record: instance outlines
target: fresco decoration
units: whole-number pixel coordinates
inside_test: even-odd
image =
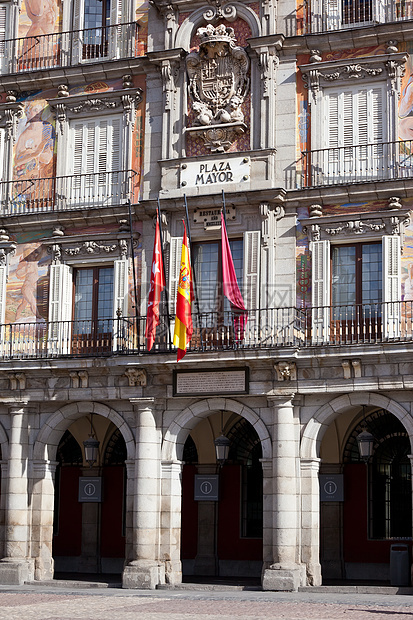
[[[20,9],[18,28],[18,37],[23,38],[34,37],[61,32],[62,28],[62,0],[23,0]]]
[[[405,44],[409,57],[406,63],[406,70],[402,80],[402,84],[401,95],[399,101],[399,139],[405,141],[409,141],[413,139],[413,61],[412,57],[413,49],[413,42],[410,41]],[[409,164],[410,162],[411,144],[405,144],[406,153],[409,155]]]
[[[311,306],[311,255],[309,249],[308,235],[303,232],[301,220],[309,217],[309,212],[307,207],[298,207],[297,212],[296,241],[296,308],[305,308]]]
[[[382,55],[387,53],[388,44],[384,44],[379,46],[363,47],[353,49],[341,50],[329,52],[322,54],[322,61],[335,61],[347,59],[353,59],[361,57],[372,56],[377,56]]]
[[[18,234],[12,238],[17,242],[16,254],[10,259],[9,273],[6,292],[6,302],[5,323],[35,323],[47,321],[48,313],[48,300],[49,266],[51,262],[51,257],[47,252],[46,247],[36,240],[53,234],[49,231],[40,231],[34,234]]]
[[[140,56],[145,55],[147,50],[148,30],[148,20],[149,0],[138,0],[136,10],[135,18],[138,24],[138,34],[135,55]]]

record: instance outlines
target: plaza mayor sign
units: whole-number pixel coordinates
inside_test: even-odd
[[[235,183],[244,185],[250,181],[250,157],[238,157],[229,159],[216,159],[208,161],[183,163],[181,166],[181,174],[180,179],[181,183],[181,187],[201,187],[205,186],[209,187],[217,185]]]

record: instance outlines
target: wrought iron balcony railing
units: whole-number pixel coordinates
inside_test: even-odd
[[[9,215],[66,210],[71,209],[113,206],[124,203],[128,200],[134,198],[136,173],[130,170],[57,177],[0,182],[0,215]]]
[[[245,329],[241,329],[235,317],[230,313],[204,313],[194,317],[194,331],[188,350],[196,353],[240,350],[318,347],[332,347],[358,345],[370,345],[384,343],[413,343],[413,301],[298,309],[290,307],[250,310]],[[20,323],[0,325],[0,359],[50,358],[64,356],[97,356],[117,354],[147,354],[145,335],[146,316],[125,318],[52,322]],[[176,351],[172,344],[173,323],[174,317],[162,315],[151,354],[168,354]]]
[[[323,149],[303,152],[301,163],[301,187],[314,187],[373,181],[396,179],[413,178],[413,140],[385,142],[370,144],[327,148]]]
[[[134,22],[94,28],[5,40],[0,42],[0,72],[4,74],[27,72],[48,69],[98,61],[119,59],[135,57],[140,54],[138,38],[138,24]]]
[[[366,26],[413,20],[413,0],[307,0],[304,5],[304,15],[302,27],[298,23],[298,33],[309,34]]]

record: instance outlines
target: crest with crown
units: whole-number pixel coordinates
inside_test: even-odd
[[[199,28],[197,31],[197,35],[199,36],[201,45],[215,44],[219,42],[225,42],[231,44],[235,44],[235,38],[234,29],[230,27],[225,26],[224,24],[219,24],[216,28],[212,24],[208,24],[207,26]]]

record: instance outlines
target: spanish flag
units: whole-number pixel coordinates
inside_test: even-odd
[[[175,324],[173,342],[174,346],[178,347],[177,357],[177,361],[183,358],[186,352],[186,349],[192,337],[193,329],[191,310],[192,292],[192,277],[186,228],[184,223],[184,234],[182,247],[180,271],[177,295]]]

